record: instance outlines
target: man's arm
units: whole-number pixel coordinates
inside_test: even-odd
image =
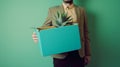
[[[88,26],[86,14],[85,10],[83,10],[83,14],[84,22],[84,33],[85,45],[85,53],[84,62],[85,60],[84,64],[87,65],[89,63],[90,63],[91,58],[90,47],[90,41],[88,28],[87,24]]]
[[[45,28],[42,28],[42,29],[46,29],[47,27],[48,26],[52,26],[51,13],[50,8],[48,12],[48,17],[47,17],[45,22],[44,22],[42,26]],[[38,43],[38,38],[36,32],[33,32],[32,37],[35,43]],[[40,28],[38,27],[37,29],[41,30],[41,28],[40,26]]]
[[[84,32],[85,44],[85,54],[86,56],[90,56],[91,55],[90,50],[90,41],[88,28],[87,18],[85,10],[83,10],[84,23]]]

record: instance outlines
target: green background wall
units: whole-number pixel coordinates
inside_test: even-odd
[[[0,0],[0,67],[53,67],[52,62],[52,58],[50,57],[42,57],[39,50],[38,45],[34,43],[31,36],[33,31],[31,28],[33,26],[41,26],[45,20],[45,19],[47,15],[48,8],[52,6],[59,5],[62,3],[62,0]],[[89,24],[89,28],[91,40],[92,55],[92,59],[90,64],[86,67],[120,67],[120,61],[119,63],[120,57],[120,42],[119,44],[120,38],[120,25],[120,11],[119,4],[120,0],[75,0],[75,3],[84,7],[85,9],[86,7],[88,18]]]

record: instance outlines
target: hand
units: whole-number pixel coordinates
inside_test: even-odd
[[[84,59],[84,64],[86,65],[90,63],[91,57],[92,56],[85,56]]]
[[[38,38],[35,32],[33,32],[32,37],[35,43],[38,43]]]

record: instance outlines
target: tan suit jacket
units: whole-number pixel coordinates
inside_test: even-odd
[[[88,34],[88,29],[87,24],[86,15],[85,11],[82,7],[75,5],[75,10],[77,17],[77,23],[79,24],[80,32],[82,34],[80,34],[82,45],[82,47],[79,51],[80,58],[81,57],[88,56],[92,55],[90,53],[90,40]],[[62,4],[61,6],[57,6],[49,8],[48,16],[44,24],[42,25],[45,26],[51,26],[55,24],[53,23],[54,21],[53,17],[56,15],[57,11],[59,11],[61,13],[65,12]],[[63,54],[59,54],[53,55],[54,58],[58,58],[61,59],[65,58],[67,55],[67,53],[61,53]]]

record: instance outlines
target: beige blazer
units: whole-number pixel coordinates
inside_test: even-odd
[[[80,32],[81,33],[80,36],[81,36],[82,48],[78,51],[80,56],[81,57],[88,56],[92,55],[90,53],[90,40],[88,34],[88,29],[87,24],[86,15],[85,11],[82,7],[75,5],[75,10],[77,17],[77,23],[79,24]],[[50,26],[54,25],[53,21],[55,20],[53,18],[56,14],[58,10],[61,14],[62,13],[65,12],[63,6],[61,5],[62,6],[57,6],[49,8],[48,17],[46,19],[45,24],[44,22],[43,26]],[[66,57],[67,55],[67,53],[61,53],[63,54],[57,54],[52,56],[55,58],[57,58],[62,59]]]

